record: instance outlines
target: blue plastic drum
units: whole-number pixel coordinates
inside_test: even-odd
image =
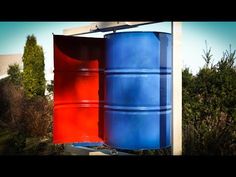
[[[155,32],[122,32],[105,35],[106,41],[105,81],[105,100],[104,123],[104,139],[106,144],[118,149],[137,150],[154,149],[158,149],[171,146],[171,115],[172,111],[171,104],[171,97],[172,87],[171,83],[172,61],[171,51],[172,41],[172,34]]]

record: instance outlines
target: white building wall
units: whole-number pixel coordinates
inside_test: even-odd
[[[12,54],[8,55],[0,55],[0,79],[4,78],[8,76],[7,73],[7,72],[9,65],[15,64],[16,63],[20,65],[20,69],[23,69],[22,54]]]

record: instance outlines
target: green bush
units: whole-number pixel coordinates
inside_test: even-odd
[[[24,66],[24,70],[22,74],[18,64],[10,65],[8,71],[9,77],[5,79],[0,81],[0,127],[5,129],[10,132],[14,133],[14,136],[6,143],[6,147],[4,152],[10,154],[23,154],[25,150],[28,146],[26,146],[26,141],[30,138],[39,138],[37,139],[48,137],[52,130],[52,101],[48,100],[44,95],[45,88],[44,67],[44,57],[42,47],[38,46],[35,36],[32,35],[27,37],[23,58]]]
[[[236,76],[236,69],[234,64],[235,58],[235,51],[233,52],[230,50],[224,53],[220,61],[214,65],[211,62],[211,57],[210,50],[206,51],[204,60],[206,61],[205,66],[199,70],[195,77],[186,67],[182,72],[183,76],[183,91],[182,89],[183,97],[183,148],[184,154],[189,155],[236,155],[236,84],[235,80]]]
[[[19,64],[12,64],[14,65],[9,65],[9,67],[7,71],[7,72],[9,76],[10,81],[16,85],[21,85],[22,81],[22,72],[21,74]]]

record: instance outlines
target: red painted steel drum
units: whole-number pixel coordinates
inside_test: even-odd
[[[88,38],[82,37],[54,35],[54,109],[53,132],[53,141],[55,144],[68,143],[103,143],[103,114],[102,110],[103,106],[103,68],[104,48],[105,44],[104,39],[96,38]]]

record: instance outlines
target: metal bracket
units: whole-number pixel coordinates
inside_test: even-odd
[[[92,33],[97,32],[101,32],[114,31],[123,29],[132,28],[142,25],[154,23],[157,23],[153,21],[149,21],[131,22],[122,22],[116,21],[118,22],[96,22],[89,25],[84,26],[80,27],[78,27],[66,29],[63,30],[63,34],[66,35],[78,35]]]

